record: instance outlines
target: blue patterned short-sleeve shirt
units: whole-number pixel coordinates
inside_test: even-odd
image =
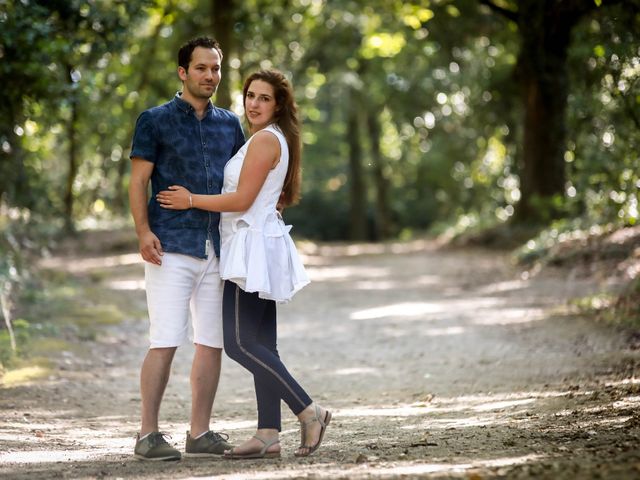
[[[212,238],[215,252],[219,257],[220,241],[218,226],[220,214],[196,209],[182,210],[170,210],[161,208],[155,197],[158,192],[165,190],[171,185],[182,185],[194,194],[220,194],[222,185],[224,166],[244,143],[244,135],[238,117],[231,112],[214,106],[210,103],[202,121],[196,117],[194,108],[187,102],[181,99],[179,92],[172,101],[145,111],[138,118],[134,133],[130,158],[136,157],[154,163],[151,177],[152,193],[148,206],[148,216],[151,229],[161,242],[164,251],[188,255],[199,258],[206,258],[206,240]]]

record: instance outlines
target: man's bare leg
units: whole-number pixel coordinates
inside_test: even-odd
[[[194,438],[210,429],[210,421],[212,408],[220,377],[222,349],[195,344],[195,352],[190,376],[192,393],[191,424],[190,434]]]
[[[142,365],[140,377],[140,384],[142,408],[140,438],[151,432],[159,431],[158,419],[160,407],[164,392],[168,382],[170,374],[171,364],[177,347],[171,347],[167,348],[153,348],[148,350]]]

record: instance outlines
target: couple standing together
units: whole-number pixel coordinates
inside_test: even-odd
[[[175,351],[186,339],[191,317],[195,350],[190,377],[192,396],[190,428],[186,436],[185,456],[223,456],[231,459],[280,457],[279,433],[281,429],[280,400],[284,401],[301,422],[301,441],[295,456],[309,456],[320,446],[332,413],[313,402],[280,360],[277,348],[276,302],[286,302],[309,281],[277,208],[295,203],[299,197],[301,144],[297,108],[289,82],[278,70],[261,70],[249,76],[243,87],[244,108],[251,135],[246,144],[238,116],[209,102],[221,79],[222,50],[215,40],[201,36],[181,46],[178,55],[178,74],[184,86],[171,102],[143,112],[138,119],[133,139],[130,203],[145,267],[145,280],[150,323],[150,347],[141,367],[141,428],[136,440],[135,457],[144,460],[179,460],[182,454],[167,442],[158,425],[160,405],[168,380]],[[210,430],[210,417],[219,379],[223,346],[229,356],[253,373],[258,413],[257,433],[236,448],[227,442],[228,436]],[[149,180],[152,186],[152,198],[146,198]]]

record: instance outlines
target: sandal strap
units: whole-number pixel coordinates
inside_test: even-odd
[[[309,425],[315,422],[319,422],[322,427],[326,427],[324,420],[325,419],[320,416],[321,411],[319,406],[318,405],[314,405],[315,409],[315,415],[313,418],[303,421],[305,422],[300,422],[303,426]]]
[[[275,438],[268,441],[256,435],[252,436],[259,441],[263,444],[263,448],[261,450],[260,454],[265,454],[268,449],[272,446],[277,444],[281,442],[280,441],[278,437]]]
[[[300,422],[301,426],[301,440],[299,448],[308,450],[313,449],[313,445],[310,446],[305,444],[306,438],[306,430],[307,426],[315,422],[320,423],[322,429],[326,428],[326,424],[323,417],[320,415],[321,411],[319,406],[314,404],[315,410],[315,415],[313,418]],[[326,418],[326,411],[325,416]]]

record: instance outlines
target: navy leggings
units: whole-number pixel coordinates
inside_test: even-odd
[[[256,394],[258,415],[258,428],[267,428],[281,430],[281,417],[280,400],[284,400],[294,414],[298,414],[313,402],[312,400],[286,369],[279,356],[277,349],[277,334],[276,305],[274,301],[259,298],[257,293],[247,293],[231,281],[225,281],[223,299],[223,317],[224,347],[228,356],[239,363],[253,374]]]

